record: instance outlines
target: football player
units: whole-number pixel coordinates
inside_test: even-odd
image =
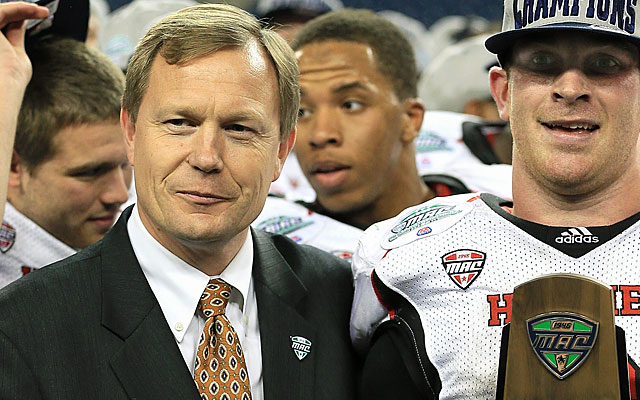
[[[502,326],[510,320],[511,295],[515,286],[545,274],[574,273],[592,277],[614,287],[616,324],[625,329],[632,399],[638,394],[636,361],[640,359],[640,322],[637,304],[637,257],[640,234],[640,171],[637,148],[640,129],[640,104],[639,33],[634,30],[638,6],[629,2],[626,8],[617,7],[617,2],[604,2],[594,15],[593,1],[577,0],[557,10],[555,3],[537,2],[537,12],[528,0],[505,0],[503,30],[486,41],[487,48],[498,56],[501,65],[490,70],[490,84],[501,118],[510,122],[513,138],[513,202],[506,201],[494,196],[469,194],[435,199],[408,209],[394,218],[372,226],[365,233],[353,260],[357,288],[352,315],[352,340],[367,355],[363,380],[364,398],[495,398]]]

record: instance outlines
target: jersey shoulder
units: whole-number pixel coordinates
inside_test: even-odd
[[[443,197],[437,197],[419,205],[406,209],[388,223],[385,227],[384,232],[380,237],[380,247],[389,250],[403,246],[417,240],[435,236],[451,228],[474,208],[474,201],[479,198],[478,193],[468,193],[459,195]]]
[[[417,240],[424,240],[442,233],[446,231],[457,223],[473,210],[480,197],[476,192],[458,195],[434,198],[428,201],[406,209],[395,217],[375,224],[368,228],[360,239],[359,248],[360,255],[370,260],[379,260],[389,250],[405,246]]]

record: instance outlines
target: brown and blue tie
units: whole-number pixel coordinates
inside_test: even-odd
[[[196,357],[194,379],[202,400],[250,400],[251,396],[249,379],[241,345],[237,334],[225,314],[225,309],[231,293],[231,286],[220,279],[211,279],[207,285],[200,299],[200,307],[206,319],[203,331],[198,346]]]

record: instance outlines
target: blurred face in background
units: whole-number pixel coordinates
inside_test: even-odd
[[[55,155],[31,169],[14,154],[10,179],[9,201],[18,210],[56,238],[73,248],[84,248],[100,240],[112,225],[119,213],[120,207],[127,199],[127,193],[132,177],[132,171],[126,155],[125,142],[118,122],[107,122],[102,123],[67,127],[58,132],[52,142]]]

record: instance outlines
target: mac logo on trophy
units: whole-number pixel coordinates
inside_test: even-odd
[[[599,323],[579,314],[571,313],[552,312],[539,315],[526,321],[528,330],[529,341],[538,359],[559,379],[563,379],[578,369],[591,351],[597,338]]]

